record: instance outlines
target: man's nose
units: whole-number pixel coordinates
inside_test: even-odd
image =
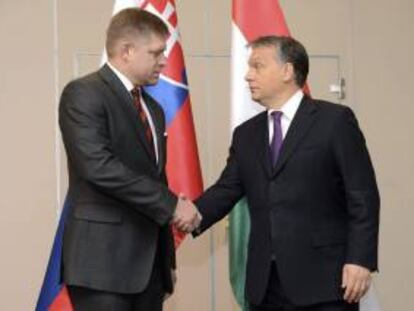
[[[160,57],[159,64],[160,66],[165,67],[167,63],[167,58],[165,54],[163,53]]]
[[[251,76],[251,72],[252,71],[248,70],[245,75],[244,79],[248,82],[251,81],[252,75]]]

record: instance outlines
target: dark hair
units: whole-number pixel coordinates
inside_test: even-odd
[[[254,48],[266,46],[273,46],[277,52],[277,56],[279,60],[285,63],[290,63],[293,65],[295,76],[295,82],[299,87],[303,87],[305,84],[309,70],[309,59],[306,50],[302,44],[296,40],[290,37],[284,36],[263,36],[256,39],[252,41],[249,45],[250,47]]]
[[[153,14],[138,8],[129,8],[122,10],[112,17],[106,33],[106,42],[105,46],[109,57],[113,56],[115,47],[118,40],[138,36],[148,36],[152,34],[163,36],[168,36],[169,32],[165,23],[159,18]]]

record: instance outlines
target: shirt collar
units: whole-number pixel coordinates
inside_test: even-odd
[[[121,81],[125,88],[130,92],[134,89],[134,86],[132,82],[122,73],[114,66],[108,61],[107,64],[110,68]]]
[[[290,121],[292,121],[299,106],[304,96],[303,90],[299,89],[296,93],[291,96],[288,101],[283,104],[279,111],[281,111],[286,118]],[[269,109],[268,112],[268,117],[274,111],[278,111],[275,109]]]

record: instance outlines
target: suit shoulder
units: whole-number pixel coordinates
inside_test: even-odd
[[[98,74],[96,72],[87,75],[83,77],[70,81],[64,88],[61,95],[59,105],[59,110],[62,111],[66,109],[72,109],[74,108],[84,110],[89,109],[95,109],[92,107],[100,107],[105,97],[105,93],[103,92],[104,84]]]
[[[256,115],[238,125],[235,129],[235,133],[236,131],[239,132],[250,131],[253,129],[252,128],[256,127],[257,123],[264,122],[262,121],[266,119],[267,112],[265,111],[261,112]]]
[[[63,93],[74,91],[81,91],[81,90],[85,91],[90,90],[90,91],[98,88],[102,85],[102,80],[97,72],[94,72],[79,78],[73,80],[66,84],[66,85],[63,90]]]
[[[324,114],[329,116],[332,117],[339,116],[345,113],[349,112],[353,113],[351,108],[347,106],[341,104],[315,99],[311,99],[310,102],[311,105],[315,105],[316,108]]]

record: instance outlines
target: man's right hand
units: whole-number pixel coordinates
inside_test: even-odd
[[[198,227],[201,221],[201,218],[197,209],[195,205],[189,200],[182,196],[180,196],[178,200],[174,215],[173,220],[174,225],[180,230],[187,233],[191,232]]]

